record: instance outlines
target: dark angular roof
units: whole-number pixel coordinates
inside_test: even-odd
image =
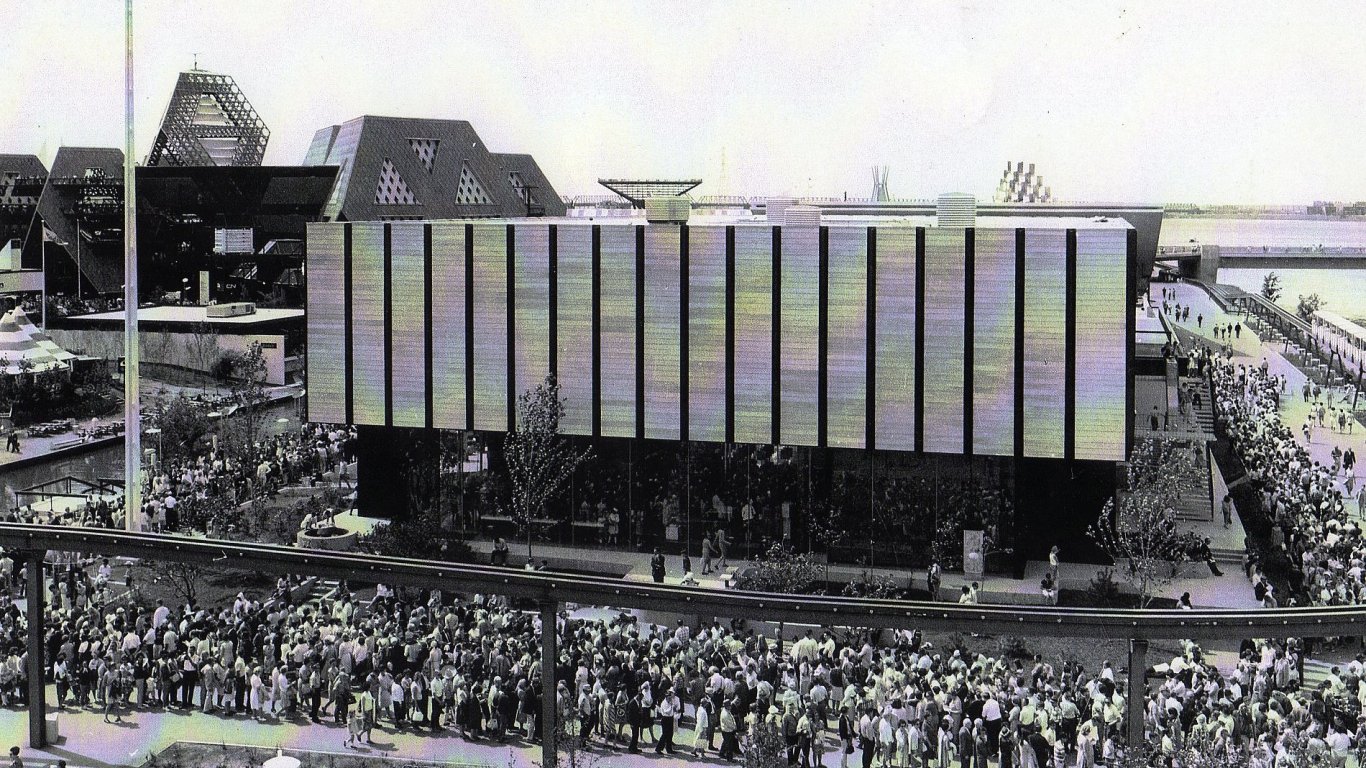
[[[48,258],[64,250],[75,264],[78,227],[82,236],[79,266],[87,281],[101,292],[117,292],[123,284],[122,236],[123,156],[121,150],[110,148],[62,147],[58,151],[38,204],[37,214],[58,240],[70,244],[65,247],[48,248]],[[28,241],[41,241],[41,232],[30,231]]]
[[[317,131],[304,160],[305,165],[339,165],[338,181],[324,215],[329,220],[372,220],[407,217],[433,219],[480,217],[515,217],[527,215],[527,206],[513,180],[512,173],[533,189],[533,200],[550,216],[564,215],[564,205],[531,156],[492,154],[468,121],[365,116]]]

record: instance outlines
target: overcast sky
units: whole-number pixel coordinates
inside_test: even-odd
[[[314,130],[364,114],[467,119],[493,151],[531,152],[561,194],[596,194],[599,176],[702,177],[701,194],[868,195],[873,164],[890,166],[890,187],[897,197],[928,197],[948,190],[990,196],[1008,159],[1034,162],[1058,198],[1073,200],[1302,203],[1315,199],[1366,200],[1366,92],[1359,76],[1366,64],[1366,4],[1338,4],[1043,3],[677,2],[298,2],[135,2],[136,157],[144,159],[179,71],[192,65],[232,75],[272,132],[266,163],[300,164]],[[0,152],[53,154],[59,145],[123,146],[123,2],[119,0],[0,0],[0,29],[8,30],[0,102]]]

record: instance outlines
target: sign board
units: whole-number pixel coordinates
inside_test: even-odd
[[[201,306],[207,306],[211,298],[210,272],[202,269],[199,273],[199,280],[198,303]]]
[[[215,241],[214,252],[221,254],[249,254],[254,252],[254,232],[252,228],[238,229],[220,229],[215,229]]]
[[[965,577],[972,578],[981,578],[984,573],[984,532],[980,530],[963,530],[963,568]]]

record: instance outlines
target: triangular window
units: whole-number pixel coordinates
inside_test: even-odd
[[[521,201],[526,204],[535,204],[535,197],[529,193],[523,180],[519,173],[512,171],[509,175],[509,181],[514,190]]]
[[[458,183],[457,196],[457,204],[469,204],[488,205],[494,202],[485,191],[466,163],[462,168]]]
[[[226,113],[218,99],[212,94],[205,93],[200,95],[192,121],[192,125],[205,126],[231,126],[233,122]]]
[[[419,204],[414,194],[399,174],[389,158],[385,158],[378,181],[375,196],[375,205],[412,205]]]
[[[429,174],[432,172],[436,155],[439,148],[440,141],[435,139],[408,138],[410,145],[417,157]]]

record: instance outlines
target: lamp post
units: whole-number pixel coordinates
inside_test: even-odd
[[[43,224],[43,231],[41,243],[41,265],[42,271],[41,288],[41,327],[46,332],[46,287],[47,283],[46,264],[46,250],[48,241],[51,239],[59,245],[65,247],[69,247],[66,242],[56,240],[50,237],[51,233]]]
[[[162,439],[163,430],[158,427],[151,427],[146,430],[147,435],[156,435],[158,441],[157,460],[157,468],[160,469],[164,462],[163,451],[163,437]]]
[[[219,449],[219,442],[220,424],[223,414],[218,411],[212,411],[207,414],[208,417],[214,420],[213,452],[217,453]]]

